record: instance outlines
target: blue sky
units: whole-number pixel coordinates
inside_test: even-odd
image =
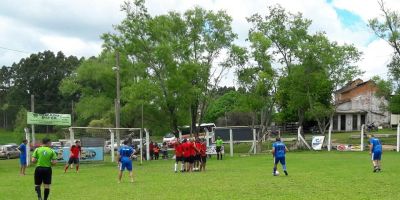
[[[24,0],[1,0],[0,5],[0,66],[9,65],[32,53],[46,50],[61,51],[68,55],[83,56],[95,56],[100,53],[102,41],[99,37],[102,33],[112,31],[112,25],[117,24],[123,19],[124,15],[120,11],[120,5],[125,0],[106,0],[96,1],[96,5],[89,0],[38,0],[34,1]],[[303,16],[313,21],[310,31],[324,31],[331,40],[340,43],[351,43],[364,53],[364,59],[358,63],[359,67],[366,72],[362,78],[367,80],[374,75],[386,75],[386,66],[391,50],[385,42],[376,38],[368,28],[366,22],[373,17],[379,16],[379,11],[376,0],[308,0],[304,1],[294,0],[170,0],[146,0],[146,5],[150,13],[156,15],[163,14],[172,10],[182,12],[195,6],[199,6],[209,10],[225,10],[233,19],[233,29],[239,36],[238,45],[246,45],[245,41],[249,27],[246,18],[255,13],[266,14],[267,7],[278,3],[287,10],[291,12],[302,12]],[[229,73],[224,81],[223,85],[235,85],[235,80],[233,72]],[[388,7],[400,9],[400,0],[385,0]],[[1,47],[22,51],[29,53],[24,53],[2,49]]]

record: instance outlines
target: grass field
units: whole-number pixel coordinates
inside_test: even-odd
[[[213,199],[301,199],[400,199],[400,193],[398,189],[400,184],[399,173],[400,154],[393,152],[385,152],[383,156],[383,172],[373,174],[368,152],[289,152],[287,158],[289,177],[281,176],[273,177],[271,173],[272,169],[272,159],[270,155],[262,155],[243,157],[236,156],[232,158],[227,157],[222,161],[217,161],[214,157],[207,162],[207,173],[172,173],[173,160],[164,160],[145,162],[141,166],[134,162],[135,183],[130,183],[126,173],[122,183],[117,184],[117,168],[115,163],[82,164],[79,175],[70,170],[67,174],[63,174],[62,163],[53,168],[53,182],[50,199],[63,200],[81,199],[86,200],[133,199]],[[9,199],[16,200],[35,199],[35,193],[33,187],[33,166],[27,170],[27,176],[18,176],[18,159],[12,160],[0,160],[0,199]]]

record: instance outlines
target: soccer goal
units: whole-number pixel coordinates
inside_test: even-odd
[[[233,157],[234,149],[234,145],[246,144],[246,143],[251,145],[250,150],[247,152],[250,153],[256,154],[257,153],[257,149],[256,147],[258,142],[257,133],[256,135],[257,130],[250,127],[245,126],[243,127],[235,126],[233,127],[217,127],[213,128],[213,132],[212,133],[213,137],[213,141],[215,141],[218,137],[222,139],[223,140],[225,144],[229,144],[229,153],[231,157]]]
[[[129,145],[135,148],[136,152],[139,152],[138,159],[142,164],[144,158],[146,158],[146,155],[149,155],[149,146],[144,144],[149,144],[149,134],[146,129],[142,130],[141,128],[110,128],[88,127],[69,127],[69,136],[65,135],[67,140],[65,146],[70,146],[74,144],[76,140],[80,141],[84,152],[81,156],[82,161],[88,160],[87,161],[93,160],[94,161],[106,161],[109,153],[112,162],[114,162],[116,153],[124,141],[128,141],[128,145]],[[146,149],[144,152],[144,147]]]

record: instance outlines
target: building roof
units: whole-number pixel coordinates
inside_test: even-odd
[[[358,87],[360,87],[366,84],[372,82],[370,83],[374,83],[373,80],[369,80],[365,82],[361,79],[357,79],[348,83],[343,87],[340,89],[334,92],[337,93],[342,93],[347,92],[354,89]]]

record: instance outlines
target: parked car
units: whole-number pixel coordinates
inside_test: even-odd
[[[9,159],[14,158],[18,158],[20,153],[19,152],[17,149],[18,146],[14,145],[2,145],[4,146],[0,146],[0,158],[4,158]]]
[[[168,147],[172,147],[175,143],[177,138],[176,138],[174,134],[170,133],[167,133],[163,138],[163,142],[166,142],[168,146]]]

